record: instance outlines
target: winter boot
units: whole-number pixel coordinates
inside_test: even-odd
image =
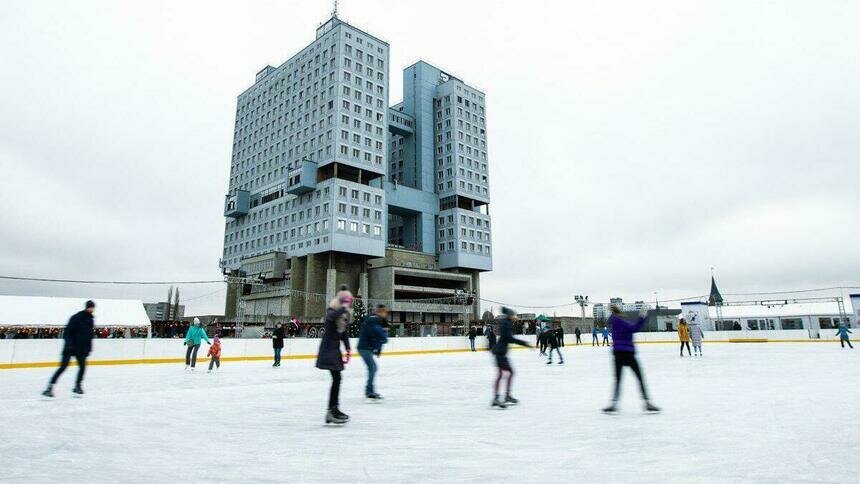
[[[519,400],[509,395],[506,395],[504,403],[507,405],[517,405],[519,402]]]
[[[492,402],[491,405],[492,408],[499,407],[497,408],[503,409],[507,408],[507,406],[497,395]]]
[[[42,392],[42,395],[46,397],[54,397],[54,394],[52,390],[53,385],[49,384],[47,388]]]
[[[325,420],[326,424],[336,424],[340,425],[345,424],[348,420],[338,418],[334,413],[332,409],[329,409],[326,415]]]
[[[648,412],[653,413],[657,413],[661,411],[662,410],[658,407],[654,405],[649,401],[645,401],[645,411]]]

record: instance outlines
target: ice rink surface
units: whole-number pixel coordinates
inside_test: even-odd
[[[323,421],[330,376],[313,367],[313,360],[285,360],[277,370],[264,362],[226,362],[218,374],[184,373],[182,365],[99,366],[88,369],[83,399],[70,396],[76,368],[64,374],[51,401],[39,395],[53,369],[0,370],[0,481],[7,482],[493,482],[860,482],[860,350],[841,350],[837,344],[706,344],[703,358],[679,358],[675,345],[640,345],[640,358],[654,402],[665,410],[660,415],[644,415],[631,372],[625,370],[621,415],[601,415],[611,391],[611,355],[606,348],[565,347],[566,364],[548,366],[532,350],[511,351],[515,371],[514,395],[522,400],[519,406],[503,410],[489,409],[494,366],[487,352],[381,357],[377,385],[385,403],[365,403],[363,396],[365,366],[355,357],[345,373],[340,408],[352,417],[345,427],[325,427]]]

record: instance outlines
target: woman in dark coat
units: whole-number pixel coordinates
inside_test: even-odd
[[[349,420],[349,416],[341,412],[338,407],[341,378],[341,373],[344,369],[344,365],[349,362],[351,349],[347,329],[347,323],[353,298],[346,286],[341,286],[341,290],[331,302],[326,312],[324,327],[324,332],[320,346],[316,363],[317,368],[330,371],[332,378],[332,383],[329,396],[328,409],[326,416],[326,423],[344,424]],[[343,342],[346,352],[345,359],[340,351],[340,342]]]
[[[279,367],[281,362],[281,353],[284,346],[284,342],[285,332],[283,328],[283,325],[279,323],[272,336],[273,349],[274,353],[274,360],[273,367]]]

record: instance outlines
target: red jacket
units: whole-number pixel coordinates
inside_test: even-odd
[[[217,341],[212,344],[209,349],[207,356],[220,358],[221,354],[221,350],[222,350],[220,341]]]

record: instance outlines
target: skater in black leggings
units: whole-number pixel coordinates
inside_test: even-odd
[[[642,371],[635,356],[635,348],[632,335],[643,327],[647,310],[641,310],[636,324],[623,319],[621,310],[616,306],[611,306],[612,314],[606,324],[612,326],[614,363],[615,371],[615,385],[611,404],[602,410],[606,413],[617,413],[617,404],[620,394],[620,388],[622,371],[625,366],[631,368],[638,379],[641,393],[645,404],[645,410],[651,412],[657,412],[661,410],[651,403],[646,388]]]
[[[81,387],[86,367],[86,359],[91,352],[94,323],[93,313],[95,309],[95,302],[87,301],[85,305],[85,309],[77,313],[70,318],[63,334],[64,344],[60,366],[53,375],[47,387],[42,394],[47,397],[53,397],[53,387],[68,366],[73,356],[76,360],[79,368],[73,392],[79,395],[84,394]]]
[[[351,349],[347,329],[347,321],[350,315],[350,310],[353,299],[352,295],[346,286],[341,286],[341,290],[331,302],[326,312],[324,329],[325,329],[320,346],[316,363],[317,368],[330,371],[332,378],[332,384],[330,389],[327,414],[325,419],[326,423],[345,424],[350,417],[339,410],[339,395],[341,380],[341,374],[345,364],[349,363]],[[342,341],[346,352],[345,358],[340,351],[340,345]]]
[[[511,387],[513,374],[513,370],[507,357],[508,345],[513,343],[528,347],[531,347],[526,341],[513,337],[513,333],[511,317],[515,315],[514,310],[503,306],[502,311],[503,317],[499,322],[500,336],[496,345],[492,350],[496,360],[497,370],[497,376],[494,383],[494,399],[491,406],[504,409],[509,405],[516,405],[519,401],[511,396]],[[502,380],[506,378],[506,392],[504,400],[501,399],[499,392]]]

